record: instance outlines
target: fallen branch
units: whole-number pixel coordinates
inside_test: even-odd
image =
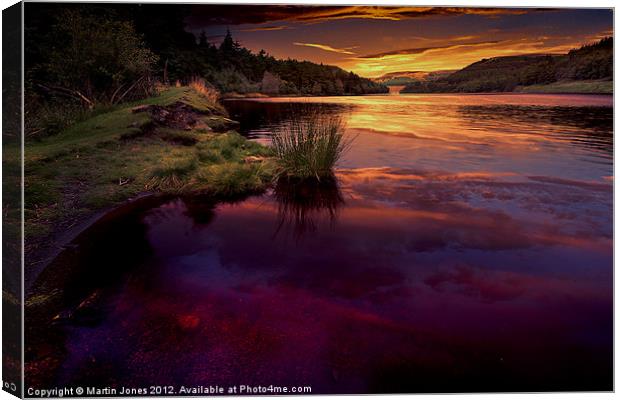
[[[121,84],[113,93],[110,99],[110,103],[113,104],[114,104],[114,100],[119,91],[125,86],[125,84]]]
[[[77,90],[54,86],[49,85],[37,84],[40,87],[50,92],[54,92],[54,91],[67,96],[84,101],[88,106],[91,110],[94,106],[94,102]]]
[[[120,102],[135,86],[145,78],[145,76],[142,76],[137,80],[120,96],[116,102],[112,102],[113,104],[116,103]]]

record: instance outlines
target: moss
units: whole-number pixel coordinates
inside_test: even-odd
[[[60,192],[56,181],[42,176],[43,179],[25,179],[24,194],[27,208],[34,208],[38,205],[49,204],[56,202],[60,199]]]
[[[160,129],[158,133],[163,140],[168,141],[172,143],[186,146],[190,146],[194,145],[201,140],[200,135],[190,131],[183,131],[168,129]]]
[[[169,90],[156,97],[124,105],[76,124],[54,136],[39,141],[27,143],[25,151],[26,197],[26,233],[30,245],[98,210],[118,204],[142,192],[149,191],[176,193],[206,192],[219,195],[238,194],[244,191],[255,191],[265,187],[270,181],[265,165],[270,162],[247,164],[245,160],[248,156],[263,157],[272,155],[270,149],[247,140],[236,132],[218,134],[205,129],[187,131],[157,126],[148,112],[132,112],[133,108],[140,105],[168,105],[184,102],[205,115],[207,119],[222,120],[224,112],[220,105],[212,103],[189,88],[182,87]]]
[[[217,196],[235,197],[247,193],[254,193],[262,191],[271,178],[271,169],[262,165],[250,164],[244,164],[233,162],[227,162],[201,168],[192,179],[191,186]]]
[[[160,164],[155,167],[151,172],[151,178],[148,184],[147,184],[149,188],[154,188],[162,190],[174,190],[182,188],[186,183],[186,177],[196,169],[198,165],[198,159],[192,154],[179,156],[173,156],[163,159]]]

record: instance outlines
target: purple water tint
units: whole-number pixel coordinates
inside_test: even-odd
[[[47,312],[33,313],[26,325],[34,334],[27,353],[27,376],[33,386],[60,385],[135,386],[146,385],[311,385],[314,393],[378,393],[488,391],[612,390],[613,354],[612,108],[605,107],[608,97],[558,96],[509,97],[477,96],[375,96],[364,98],[308,99],[303,105],[347,116],[349,133],[357,135],[356,142],[337,170],[338,185],[322,188],[277,187],[267,193],[229,204],[197,198],[152,199],[105,218],[76,240],[74,249],[61,255],[40,277],[37,287],[60,286],[64,289]],[[247,136],[264,141],[302,99],[234,102],[229,110]]]

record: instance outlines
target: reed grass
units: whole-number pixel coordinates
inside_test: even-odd
[[[278,205],[278,216],[279,222],[276,231],[276,235],[285,227],[290,228],[295,237],[300,240],[304,234],[316,231],[319,224],[326,222],[333,228],[336,222],[338,212],[344,201],[336,177],[332,176],[322,179],[319,183],[315,180],[282,178],[278,179],[274,187],[273,193]]]
[[[212,87],[202,78],[195,77],[190,80],[189,85],[194,90],[201,95],[206,98],[212,103],[217,103],[219,99],[220,95],[219,91]]]
[[[348,140],[344,139],[344,125],[342,119],[337,115],[312,113],[304,116],[298,115],[276,129],[271,138],[274,151],[276,155],[279,168],[278,175],[304,179],[312,179],[321,180],[333,176],[333,168],[351,144],[352,139]]]

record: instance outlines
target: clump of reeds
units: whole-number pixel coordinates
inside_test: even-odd
[[[211,102],[216,104],[219,99],[220,93],[216,89],[212,87],[202,78],[195,77],[190,80],[189,86],[201,95],[209,100]]]
[[[274,151],[276,155],[279,167],[278,175],[304,179],[312,179],[321,180],[333,176],[333,168],[352,142],[344,138],[344,125],[342,120],[338,115],[313,113],[305,116],[295,116],[275,130],[271,138]]]

